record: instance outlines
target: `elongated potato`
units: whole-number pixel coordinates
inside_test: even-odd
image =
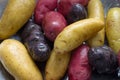
[[[73,50],[70,62],[68,68],[68,74],[69,80],[91,80],[91,74],[92,70],[89,63],[88,56],[88,52],[90,48],[88,45],[84,44],[81,45],[77,48],[74,50]]]
[[[103,6],[101,0],[90,0],[87,7],[88,13],[88,18],[97,18],[102,20],[103,22],[104,20],[104,11]]]
[[[16,80],[43,80],[42,77],[41,73],[31,58],[28,52],[27,51],[27,50],[23,44],[16,40],[12,39],[7,39],[3,41],[0,45],[0,60],[5,68],[15,79]]]
[[[7,5],[0,20],[0,39],[4,39],[9,37],[15,34],[28,20],[31,16],[34,10],[35,4],[35,0],[9,0]]]
[[[120,48],[120,8],[114,7],[116,8],[112,8],[109,10],[106,19],[107,17],[106,22],[106,34],[108,41],[110,47],[117,53],[119,52]]]
[[[46,63],[45,76],[45,80],[59,80],[64,76],[68,66],[68,64],[70,60],[70,56],[71,56],[70,52],[62,54],[59,54],[57,53],[53,50],[49,59],[48,60],[47,65]]]
[[[104,23],[104,11],[103,6],[101,0],[90,0],[90,1],[87,8],[88,8],[88,18],[96,18],[101,19]],[[105,32],[105,28],[104,28],[100,31],[94,36],[88,40],[87,39],[87,43],[90,45],[88,46],[95,47],[104,45]],[[105,26],[104,24],[103,28]]]
[[[81,42],[88,40],[90,38],[99,31],[103,28],[104,22],[101,20],[93,18],[88,18],[90,19],[86,19],[78,21],[64,28],[64,29],[57,37],[54,44],[54,50],[58,53],[65,53],[70,51],[76,48],[80,45],[83,43]]]

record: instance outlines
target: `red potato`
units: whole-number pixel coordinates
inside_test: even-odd
[[[69,12],[70,11],[72,6],[77,3],[82,4],[80,5],[86,6],[87,5],[89,0],[60,0],[60,1],[57,6],[58,12],[62,13],[65,17]]]
[[[88,60],[88,52],[90,48],[86,45],[84,44],[78,47],[78,48],[73,51],[70,63],[68,68],[68,72],[69,80],[90,80],[91,76],[91,70]]]
[[[50,41],[54,41],[58,34],[66,27],[67,23],[65,19],[62,14],[58,13],[60,12],[53,11],[51,11],[47,13],[46,14],[43,19],[42,25],[45,35]]]
[[[47,12],[55,10],[55,9],[57,6],[57,1],[59,0],[39,0],[37,3],[36,7],[35,8],[34,14],[35,22],[40,25],[41,25],[42,21],[42,20],[44,16]]]

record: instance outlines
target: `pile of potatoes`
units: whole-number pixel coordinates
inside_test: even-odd
[[[108,12],[106,18],[104,16],[104,8],[101,1],[99,0],[36,0],[9,0],[0,20],[0,41],[1,39],[0,48],[0,61],[5,68],[15,79],[16,80],[61,80],[66,73],[68,73],[69,80],[90,80],[91,78],[92,73],[92,69],[89,63],[88,54],[90,48],[93,48],[105,45],[106,38],[107,38],[108,46],[114,51],[116,56],[118,56],[118,65],[120,62],[120,51],[119,53],[120,47],[120,37],[119,33],[120,29],[120,8],[118,7],[111,8]],[[41,64],[42,62],[46,64],[45,67],[44,65],[45,69],[42,73],[40,69],[39,69],[36,63],[37,63]],[[71,10],[73,5],[75,5],[75,9],[79,11],[81,15],[73,13],[69,14],[70,10],[74,12],[78,12],[77,11]],[[68,23],[69,17],[74,17],[74,21],[73,19],[70,23]],[[12,37],[17,34],[18,36],[19,34],[19,40]],[[84,12],[81,11],[84,10]]]

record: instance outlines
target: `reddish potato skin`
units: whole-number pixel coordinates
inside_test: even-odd
[[[53,11],[51,11],[47,13],[46,14],[44,17],[42,24],[43,30],[45,34],[45,35],[50,41],[54,41],[58,34],[66,27],[67,23],[65,19],[62,14],[58,13],[60,12]]]
[[[52,11],[57,7],[57,0],[39,0],[36,5],[34,13],[34,19],[37,24],[41,25],[42,24],[42,20],[44,16],[47,12]]]
[[[86,6],[88,4],[89,0],[60,0],[60,1],[57,6],[58,12],[62,13],[65,17],[67,14],[68,14],[71,9],[71,8],[73,5],[74,4],[78,3],[84,6]]]
[[[73,51],[70,63],[68,68],[68,72],[69,80],[90,80],[91,76],[91,68],[89,64],[88,57],[88,52],[90,48],[88,48],[90,47],[85,44],[82,45],[78,47],[78,48]]]

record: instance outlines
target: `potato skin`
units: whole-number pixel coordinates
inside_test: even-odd
[[[42,30],[41,26],[40,26],[36,24],[32,21],[28,21],[28,22],[25,26],[22,32],[20,33],[22,33],[21,37],[23,41],[24,44],[29,52],[29,53],[34,61],[44,62],[45,61],[49,58],[51,49],[48,43],[46,38],[45,37],[42,31]]]
[[[67,19],[68,24],[70,24],[79,20],[81,20],[87,18],[87,11],[85,7],[82,5],[77,3],[73,5],[72,6],[69,12],[66,16],[66,21]]]
[[[66,27],[64,29],[57,37],[54,43],[54,50],[58,53],[63,53],[71,51],[76,48],[80,45],[83,43],[81,42],[88,40],[90,38],[99,31],[103,28],[104,22],[98,19],[90,18],[88,19],[86,19],[78,21],[70,25],[69,25]]]
[[[90,0],[87,7],[88,11],[88,18],[96,18],[100,19],[104,21],[104,11],[102,3],[100,0]]]
[[[46,13],[50,11],[54,11],[54,10],[57,6],[57,1],[59,0],[38,0],[37,4],[35,8],[34,14],[35,20],[34,18],[35,22],[36,23],[40,25],[42,25],[42,21]]]
[[[31,58],[26,49],[24,45],[20,42],[16,40],[12,39],[7,39],[3,41],[0,45],[0,60],[7,71],[17,80],[43,80],[42,77],[41,73]]]
[[[69,80],[80,80],[78,79],[85,80],[90,80],[91,79],[91,75],[92,71],[90,65],[89,66],[88,53],[89,49],[90,49],[88,45],[84,44],[80,45],[79,47],[72,51],[71,59],[68,67],[68,72]]]
[[[69,12],[71,10],[72,6],[73,5],[77,3],[82,5],[85,6],[88,4],[89,0],[58,0],[59,2],[57,6],[57,8],[58,12],[62,13],[65,17]]]
[[[118,62],[117,57],[114,51],[109,47],[105,45],[97,47],[90,48],[90,49],[88,53],[88,57],[89,63],[92,67],[92,69],[100,74],[111,74],[116,72],[114,71],[117,71],[118,66]]]
[[[28,20],[31,16],[33,12],[35,5],[35,0],[9,0],[7,5],[4,11],[0,21],[0,39],[4,39],[9,37],[15,34]]]
[[[114,7],[116,8],[111,8],[108,12],[106,19],[106,34],[109,46],[114,50],[116,54],[119,52],[120,48],[120,39],[119,41],[120,37],[120,33],[119,35],[120,31],[120,8]]]
[[[51,53],[51,55],[47,62],[45,70],[45,80],[59,80],[64,76],[68,66],[70,60],[70,56],[71,56],[70,52],[64,53],[63,54],[59,54],[57,53],[53,50]]]
[[[88,11],[88,18],[96,18],[101,19],[104,23],[104,11],[102,3],[100,0],[90,0],[87,7]],[[98,32],[98,33],[88,40],[87,39],[87,43],[90,45],[88,46],[95,47],[96,47],[104,45],[105,32],[105,28],[102,29],[102,30]],[[106,25],[102,26],[105,27],[105,26]]]
[[[54,11],[49,11],[51,12],[47,12],[44,17],[42,23],[43,30],[45,34],[45,35],[49,40],[53,42],[59,33],[66,27],[67,23],[66,19],[64,17],[61,13]]]

